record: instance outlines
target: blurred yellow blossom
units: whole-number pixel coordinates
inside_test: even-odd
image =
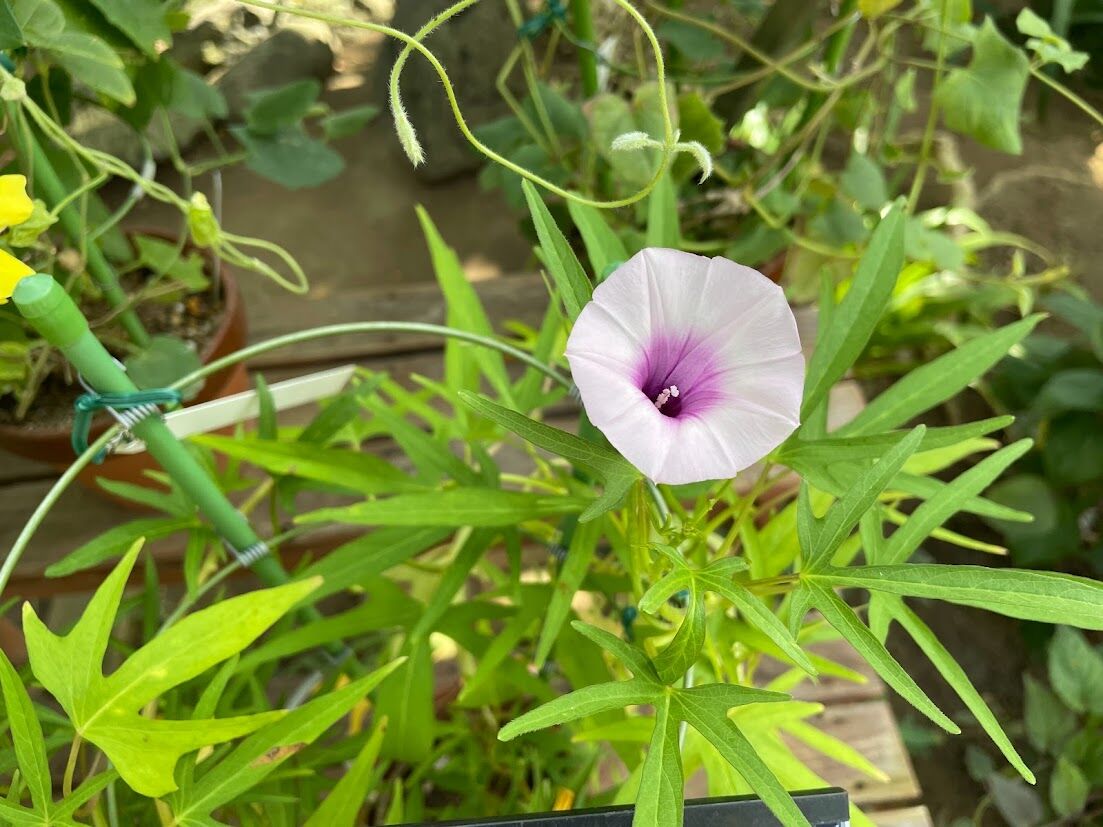
[[[16,285],[23,277],[33,274],[34,270],[7,252],[0,250],[0,304],[5,304],[12,294]]]
[[[26,177],[18,174],[0,175],[0,230],[5,228],[22,223],[30,217],[34,208],[33,202],[26,193]]]

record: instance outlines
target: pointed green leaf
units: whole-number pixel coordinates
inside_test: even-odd
[[[0,817],[13,827],[42,827],[50,822],[45,822],[43,816],[35,811],[17,804],[9,802],[5,799],[0,799]]]
[[[883,564],[891,565],[905,562],[924,540],[929,535],[960,509],[963,503],[983,491],[1011,465],[1030,449],[1033,443],[1031,439],[1025,439],[1006,447],[990,456],[960,475],[917,508],[900,529],[895,532],[886,545],[882,558]]]
[[[533,357],[546,364],[551,364],[561,336],[565,328],[563,316],[555,302],[549,302],[532,350]],[[549,378],[541,371],[530,365],[526,367],[522,377],[517,382],[514,389],[514,396],[518,410],[524,412],[531,411],[539,405],[544,393],[543,389]]]
[[[523,604],[521,608],[501,629],[478,659],[478,664],[471,676],[465,680],[457,699],[457,704],[464,705],[469,703],[486,684],[493,683],[499,675],[500,668],[517,650],[518,645],[530,632],[538,616],[544,609],[543,603],[535,600],[531,600]]]
[[[194,677],[243,649],[318,585],[318,581],[305,581],[234,597],[186,617],[131,655],[109,678],[102,675],[102,661],[125,584],[142,545],[137,543],[100,587],[71,631],[61,638],[48,630],[28,603],[24,606],[24,627],[32,670],[44,687],[58,700],[79,735],[102,749],[130,787],[145,795],[160,796],[177,788],[173,775],[177,760],[188,752],[245,735],[283,715],[280,711],[236,718],[184,721],[146,718],[139,714],[142,707],[169,689]]]
[[[898,443],[906,435],[907,431],[891,431],[884,433],[844,437],[832,436],[819,439],[789,438],[778,451],[778,462],[787,465],[802,474],[820,464],[832,463],[844,461],[851,462],[876,459]],[[928,427],[917,451],[921,453],[958,445],[1007,427],[1015,420],[1013,416],[1000,416],[954,426]]]
[[[154,517],[134,520],[115,526],[79,547],[46,569],[46,577],[60,577],[87,569],[120,555],[132,548],[134,543],[140,539],[150,542],[199,525],[196,517]]]
[[[873,233],[866,251],[858,265],[849,290],[840,303],[832,311],[829,324],[820,334],[808,366],[804,399],[800,412],[803,422],[860,355],[873,332],[890,297],[903,264],[904,250],[904,211],[898,203],[882,219]]]
[[[690,589],[694,579],[694,572],[688,569],[675,569],[653,584],[641,597],[638,606],[641,611],[650,614],[657,614],[663,604],[680,591]]]
[[[451,326],[492,338],[494,332],[477,293],[465,275],[462,265],[455,251],[446,244],[424,208],[418,205],[417,214],[430,251],[434,270],[447,304],[447,323]],[[492,387],[509,406],[514,406],[511,386],[502,353],[483,347],[473,347],[457,341],[449,341],[446,347],[466,349]]]
[[[390,675],[403,661],[397,660],[341,688],[316,698],[288,713],[280,720],[254,733],[215,765],[207,768],[188,797],[174,796],[172,808],[178,824],[189,818],[202,818],[260,783],[303,745],[312,743]]]
[[[1044,753],[1055,754],[1060,752],[1069,738],[1079,728],[1079,718],[1074,712],[1066,707],[1045,685],[1028,674],[1024,674],[1024,722],[1028,740],[1034,748]]]
[[[273,441],[278,439],[278,429],[277,414],[274,398],[265,379],[261,373],[255,373],[253,378],[258,404],[258,410],[257,433],[260,438]]]
[[[851,644],[888,684],[917,709],[945,730],[954,734],[960,733],[959,727],[943,714],[858,617],[853,610],[827,587],[821,586],[817,581],[827,578],[801,576],[812,594],[812,603],[823,615],[829,624],[848,640]]]
[[[912,371],[871,402],[849,423],[835,432],[840,436],[846,436],[875,433],[898,427],[916,416],[954,396],[983,374],[1001,359],[1038,324],[1043,316],[1034,315],[971,340],[934,360]]]
[[[369,578],[378,575],[447,540],[453,533],[451,529],[440,527],[391,527],[373,531],[340,546],[315,562],[298,575],[296,579],[323,578],[322,585],[310,595],[311,600],[318,600],[335,593],[363,583]]]
[[[843,765],[848,766],[880,782],[890,782],[891,778],[886,772],[867,758],[859,751],[847,743],[803,721],[789,721],[781,724],[780,728],[822,754]]]
[[[524,714],[505,725],[498,733],[499,740],[508,741],[526,733],[591,716],[606,711],[623,709],[629,706],[658,702],[662,695],[662,689],[654,684],[637,679],[627,681],[602,683],[581,688],[542,705]]]
[[[1103,714],[1103,698],[1100,694],[1100,689],[1103,685],[1103,656],[1080,632],[1060,625],[1049,647],[1048,658],[1048,673],[1053,690],[1069,708],[1077,712],[1095,715]]]
[[[135,91],[130,79],[123,67],[122,60],[108,44],[94,36],[81,31],[65,30],[49,39],[46,45],[56,63],[95,90],[127,106],[134,105],[136,98]]]
[[[807,655],[777,616],[754,595],[741,585],[728,578],[719,577],[712,574],[705,573],[699,576],[699,580],[705,588],[721,596],[733,604],[743,615],[748,622],[770,638],[793,662],[810,675],[817,676],[817,671]]]
[[[323,446],[329,445],[346,427],[361,417],[363,400],[368,398],[382,386],[386,386],[389,394],[394,396],[393,383],[389,383],[384,374],[373,374],[366,379],[356,382],[326,403],[325,405],[298,435],[297,442],[310,445]]]
[[[810,558],[818,544],[820,533],[822,529],[822,520],[816,517],[811,502],[811,492],[807,480],[801,480],[796,507],[796,523],[799,545],[806,558]]]
[[[577,632],[590,640],[598,646],[611,654],[629,669],[635,677],[641,680],[659,683],[659,679],[652,663],[643,650],[627,642],[620,639],[603,629],[580,621],[573,621],[571,625]]]
[[[453,453],[446,441],[435,438],[400,415],[376,397],[364,401],[364,405],[385,427],[388,437],[398,443],[406,456],[424,478],[436,485],[442,476],[448,476],[462,485],[478,485],[479,477],[469,466]]]
[[[50,824],[65,824],[63,820],[69,818],[81,807],[87,802],[96,796],[112,782],[119,778],[118,773],[113,770],[108,770],[84,780],[78,788],[54,806],[51,813],[53,820]]]
[[[706,610],[704,596],[699,590],[696,578],[690,578],[685,614],[673,638],[653,659],[657,672],[664,682],[671,683],[682,677],[695,662],[704,644],[706,635]]]
[[[380,688],[376,701],[377,713],[388,718],[388,727],[383,741],[382,754],[386,757],[415,764],[425,759],[431,751],[436,728],[433,703],[434,693],[434,678],[430,647],[427,638],[413,639],[411,647],[407,650],[408,658],[395,671],[394,677]]]
[[[556,579],[538,640],[533,662],[539,667],[543,666],[570,612],[573,599],[588,571],[603,530],[603,520],[595,520],[585,523],[580,523],[575,529],[568,548],[566,557]]]
[[[1103,583],[1092,579],[1057,573],[965,565],[907,564],[894,566],[870,566],[828,570],[807,579],[839,587],[853,587],[899,595],[935,599],[976,607],[1015,618],[1075,626],[1086,629],[1103,630]]]
[[[24,46],[24,36],[18,21],[15,17],[10,4],[4,3],[0,9],[0,49],[7,51]]]
[[[91,0],[92,5],[99,9],[107,20],[126,34],[135,45],[152,58],[156,58],[159,54],[158,43],[171,44],[172,34],[168,21],[167,9],[159,4],[150,4],[137,0]]]
[[[677,193],[670,171],[668,169],[659,180],[648,198],[645,247],[678,248],[681,240],[679,227]]]
[[[727,710],[746,705],[763,703],[770,704],[790,702],[790,697],[783,693],[737,684],[713,683],[700,685],[685,689],[677,689],[678,697],[690,699],[694,704],[703,705],[716,711]]]
[[[674,696],[674,705],[676,713],[712,744],[740,775],[784,825],[810,825],[782,785],[758,755],[754,747],[727,714],[732,705],[730,698],[718,693],[703,692],[707,687],[698,687],[691,690],[677,691]],[[786,696],[774,696],[782,700]]]
[[[987,703],[976,689],[965,672],[929,627],[898,596],[876,595],[879,602],[883,602],[891,616],[899,622],[958,695],[1008,761],[1028,783],[1035,784],[1035,777],[1016,750]]]
[[[925,432],[925,426],[919,425],[880,458],[837,502],[833,504],[824,518],[812,551],[805,562],[803,570],[813,573],[829,564],[835,552],[852,531],[862,517],[876,502],[880,495],[915,451],[922,440]]]
[[[1069,819],[1079,815],[1084,811],[1092,787],[1079,768],[1065,756],[1059,756],[1050,787],[1050,802],[1059,816],[1065,819]]]
[[[271,88],[265,88],[245,93],[249,104],[244,113],[245,120],[251,132],[262,135],[273,135],[282,130],[299,124],[315,104],[322,90],[319,81],[314,78],[304,78]]]
[[[368,452],[352,451],[342,448],[329,448],[305,442],[277,442],[256,438],[234,437],[206,434],[192,437],[192,441],[232,458],[247,462],[273,474],[292,475],[320,482],[338,485],[363,494],[383,494],[425,490],[426,486],[388,463]]]
[[[408,595],[400,586],[386,578],[375,577],[354,582],[346,582],[346,586],[360,586],[366,594],[364,603],[348,611],[328,616],[270,638],[241,658],[236,668],[236,672],[247,674],[263,664],[315,649],[330,643],[360,637],[370,632],[402,626],[409,626],[416,622],[421,613],[421,604]]]
[[[580,522],[587,522],[618,505],[633,483],[640,477],[640,473],[617,453],[603,446],[537,421],[474,394],[461,392],[461,399],[481,415],[495,422],[529,442],[567,460],[580,467],[598,475],[606,486],[602,496],[588,507],[580,518]]]
[[[320,805],[304,823],[302,827],[353,827],[357,822],[357,816],[371,791],[370,786],[382,743],[386,722],[385,717],[379,723],[351,766],[342,776]]]
[[[682,827],[684,812],[684,783],[679,742],[679,728],[677,719],[671,715],[672,700],[670,695],[665,695],[656,703],[653,734],[644,760],[639,789],[634,808],[632,827]]]
[[[1022,102],[1030,71],[1029,60],[1022,50],[1005,39],[990,18],[986,17],[973,42],[973,54],[968,66],[951,71],[936,90],[935,99],[949,128],[973,138],[986,146],[1013,154],[1020,154],[1022,149],[1019,125]]]
[[[401,494],[384,499],[367,501],[349,506],[321,509],[301,515],[294,522],[302,524],[332,521],[349,524],[388,526],[512,526],[524,521],[584,511],[590,502],[574,496],[540,494],[499,489],[470,487],[415,494]]]
[[[590,300],[593,288],[568,242],[559,229],[537,190],[531,182],[524,180],[522,187],[549,272],[556,286],[558,297],[562,302],[570,319],[575,319]]]
[[[984,497],[972,497],[958,504],[960,511],[1001,520],[1020,523],[1028,523],[1034,520],[1033,514],[1015,509]],[[892,488],[912,496],[928,500],[940,493],[948,484],[936,478],[917,476],[903,472],[893,481]]]
[[[52,784],[42,729],[29,696],[18,674],[4,653],[0,650],[0,682],[9,729],[12,737],[19,769],[30,792],[33,806],[43,820],[52,805]]]
[[[803,622],[811,607],[812,593],[805,586],[802,580],[790,594],[789,603],[788,630],[793,638],[797,638],[802,627]]]
[[[581,233],[595,279],[601,281],[609,267],[627,261],[629,254],[622,240],[609,226],[602,211],[588,205],[579,204],[571,200],[567,202],[568,210],[575,225]]]

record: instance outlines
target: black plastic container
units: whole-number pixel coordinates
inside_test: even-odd
[[[684,816],[684,827],[777,827],[779,821],[757,797],[730,797],[692,800],[685,803]],[[437,827],[631,827],[633,808],[629,806],[584,810],[437,823]],[[804,815],[814,827],[841,827],[849,823],[848,796],[841,788],[793,793],[794,800]]]

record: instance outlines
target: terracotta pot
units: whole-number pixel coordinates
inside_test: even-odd
[[[783,251],[764,263],[759,267],[761,273],[774,282],[780,284],[783,275],[786,262],[786,253]]]
[[[74,459],[69,427],[44,428],[15,425],[0,425],[0,448],[16,455],[48,464],[63,471]],[[223,263],[220,276],[224,305],[224,312],[220,324],[201,352],[201,360],[205,364],[239,350],[246,345],[247,329],[244,309],[233,272]],[[142,472],[156,467],[155,461],[146,453],[108,457],[102,464],[87,466],[79,477],[84,484],[102,494],[107,495],[94,481],[99,477],[141,484],[150,484]],[[200,391],[188,404],[201,403],[247,390],[249,383],[246,367],[240,363],[219,371],[208,378]],[[108,415],[101,415],[95,419],[90,430],[89,441],[98,438],[114,422]],[[156,230],[142,230],[140,234],[175,240],[171,234]],[[207,259],[210,268],[212,259],[207,251],[199,250]],[[195,249],[188,245],[184,250]]]

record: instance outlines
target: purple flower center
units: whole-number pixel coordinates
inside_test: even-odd
[[[663,415],[675,419],[702,414],[725,399],[718,362],[713,349],[697,334],[676,335],[660,334],[654,336],[642,354],[635,372],[635,381],[640,390]]]

